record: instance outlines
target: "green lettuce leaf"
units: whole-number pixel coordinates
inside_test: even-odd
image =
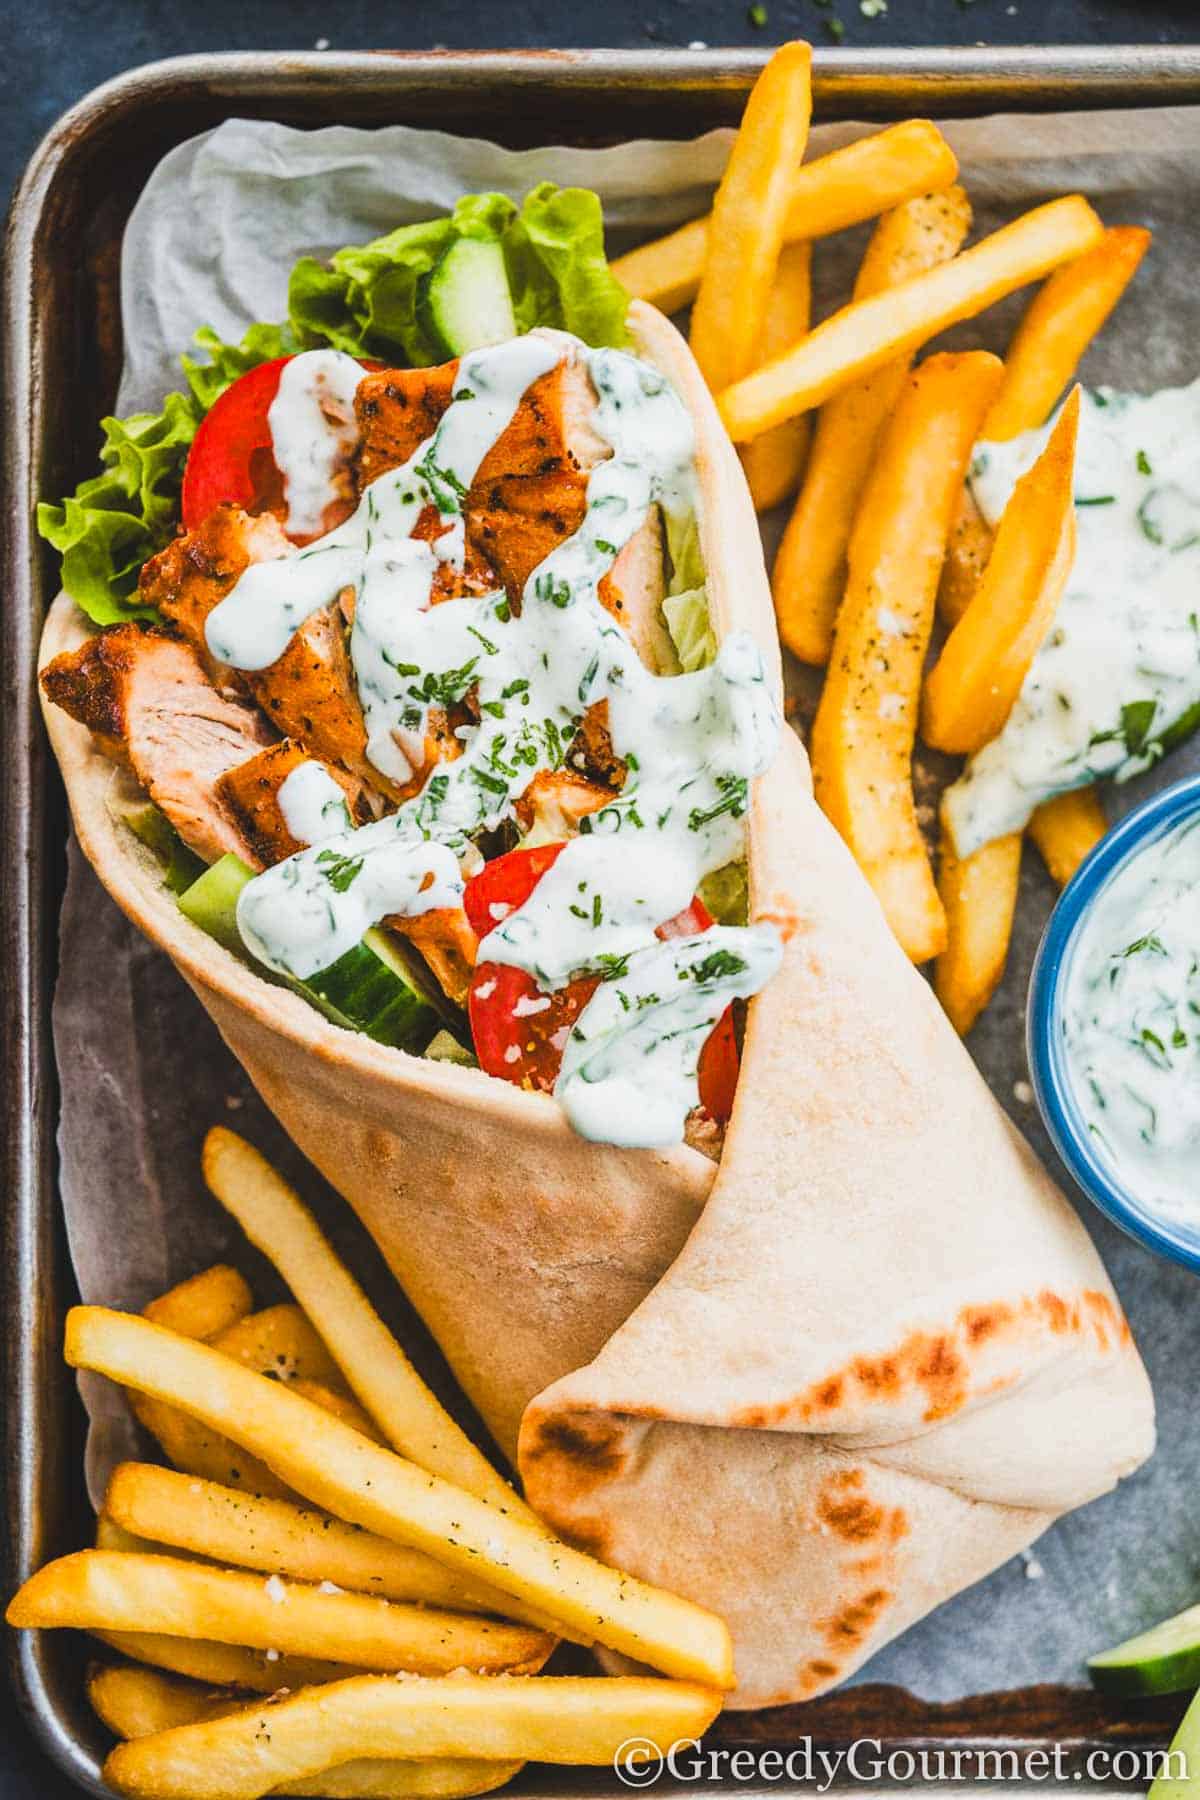
[[[714,661],[717,653],[717,643],[710,623],[706,589],[700,586],[663,599],[663,614],[683,672],[691,673],[708,666]]]
[[[101,473],[84,481],[59,504],[40,503],[37,515],[38,532],[62,555],[61,585],[91,620],[100,625],[158,617],[154,609],[138,605],[137,586],[141,568],[175,533],[185,461],[200,421],[217,398],[246,370],[297,347],[287,326],[254,325],[238,345],[225,344],[208,328],[196,334],[196,347],[208,352],[208,361],[181,358],[189,391],[168,393],[159,413],[138,413],[123,420],[113,417],[102,420]]]
[[[610,271],[605,254],[602,210],[598,196],[588,189],[558,188],[547,181],[530,192],[502,238],[518,324],[526,331],[539,324],[568,330],[593,346],[624,347],[629,341],[625,323],[629,296]]]

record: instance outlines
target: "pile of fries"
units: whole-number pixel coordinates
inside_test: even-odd
[[[92,1668],[87,1692],[98,1715],[120,1740],[103,1771],[116,1792],[155,1800],[246,1800],[270,1792],[364,1800],[376,1796],[468,1796],[498,1788],[527,1760],[610,1766],[628,1739],[666,1744],[703,1733],[733,1682],[731,1641],[723,1621],[696,1605],[621,1574],[555,1538],[460,1429],[423,1382],[297,1196],[250,1144],[219,1128],[208,1134],[202,1161],[206,1183],[285,1279],[295,1301],[255,1312],[248,1284],[233,1267],[211,1267],[154,1301],[141,1316],[83,1305],[67,1317],[66,1360],[119,1382],[173,1467],[125,1462],[112,1473],[93,1548],[53,1561],[26,1581],[7,1611],[14,1627],[84,1629],[124,1659]],[[542,1676],[560,1638],[619,1651],[666,1678]]]
[[[755,86],[710,216],[619,259],[614,269],[632,293],[672,312],[692,301],[691,344],[742,458],[759,511],[796,496],[772,577],[781,639],[801,662],[828,669],[810,745],[816,795],[868,878],[901,945],[917,964],[936,958],[935,989],[959,1032],[969,1030],[1002,976],[1016,901],[1022,834],[998,839],[960,862],[944,826],[936,881],[913,799],[912,760],[917,733],[935,750],[969,755],[1000,732],[1053,617],[1075,550],[1072,479],[1077,404],[1066,406],[1041,461],[1019,485],[993,538],[964,485],[977,439],[1004,440],[1044,423],[1144,256],[1151,234],[1137,227],[1106,228],[1081,195],[1042,204],[965,250],[972,214],[950,146],[930,121],[905,121],[802,166],[811,108],[811,50],[799,41],[778,49]],[[1107,827],[1093,789],[1043,805],[1028,828],[1055,881],[1065,882]],[[810,330],[810,255],[816,239],[877,217],[850,302]],[[934,336],[1043,277],[1003,361],[982,351],[913,358]],[[946,639],[927,669],[939,617]]]

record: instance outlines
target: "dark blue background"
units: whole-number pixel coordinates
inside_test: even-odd
[[[48,5],[33,1],[9,10],[4,48],[10,77],[0,114],[0,192],[8,192],[42,134],[70,104],[101,81],[137,63],[188,52],[240,49],[309,49],[325,43],[341,49],[685,45],[699,39],[712,46],[758,44],[798,35],[832,43],[828,20],[839,20],[846,46],[1145,42],[1182,44],[1200,39],[1200,20],[1194,0],[889,0],[887,14],[866,19],[857,0],[766,0],[768,20],[760,29],[751,24],[744,0],[602,0],[460,0],[442,12],[411,0],[385,7],[357,0],[256,0],[209,0],[195,8],[173,0],[54,0]],[[74,1791],[41,1756],[10,1708],[0,1728],[0,1800],[60,1800]]]

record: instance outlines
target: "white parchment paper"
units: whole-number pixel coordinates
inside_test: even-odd
[[[617,249],[702,211],[725,157],[729,134],[717,131],[689,144],[638,142],[603,150],[507,150],[491,144],[405,128],[299,130],[237,119],[170,152],[153,174],[126,229],[122,269],[126,361],[117,410],[153,407],[179,382],[177,357],[203,323],[234,339],[252,320],[283,318],[291,263],[449,208],[460,193],[495,187],[517,197],[542,178],[597,188]],[[296,1180],[435,1386],[452,1391],[437,1353],[355,1221],[286,1141],[173,968],[123,921],[72,844],[53,1023],[62,1090],[62,1194],[75,1269],[84,1299],[134,1307],[207,1262],[227,1257],[246,1269],[262,1302],[279,1297],[277,1282],[201,1188],[197,1157],[205,1129],[222,1118],[244,1130]],[[1192,1277],[1149,1256],[1088,1210],[1085,1217],[1113,1272],[1156,1383],[1161,1447],[1152,1464],[1117,1492],[1063,1521],[1030,1553],[941,1609],[875,1658],[855,1680],[893,1682],[933,1701],[1043,1682],[1078,1681],[1086,1654],[1196,1600],[1200,1559],[1200,1434],[1193,1400],[1200,1361],[1200,1310]],[[1133,290],[1085,365],[1085,378],[1143,390],[1192,379],[1200,369],[1200,108],[991,119],[948,126],[982,232],[1030,204],[1074,188],[1095,199],[1108,223],[1149,223],[1157,240]],[[1054,894],[1034,856],[1027,856],[1018,926],[1004,986],[970,1043],[995,1092],[1048,1161],[1054,1162],[1024,1086],[1023,1010],[1030,963]],[[83,1384],[92,1415],[88,1487],[96,1498],[112,1461],[136,1445],[136,1429],[105,1383]],[[845,299],[866,228],[819,244],[814,265],[818,313]],[[946,340],[1002,349],[1021,302],[1016,298]],[[1109,797],[1114,816],[1155,786],[1200,767],[1200,748],[1184,747],[1163,771]],[[814,132],[813,155],[860,133],[846,124]],[[799,718],[813,701],[811,676],[790,670]],[[973,1204],[966,1170],[961,1206]]]

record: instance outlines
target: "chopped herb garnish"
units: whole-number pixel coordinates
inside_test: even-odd
[[[316,864],[321,868],[330,887],[339,894],[346,892],[360,873],[363,866],[363,858],[342,855],[331,848],[318,853]]]

